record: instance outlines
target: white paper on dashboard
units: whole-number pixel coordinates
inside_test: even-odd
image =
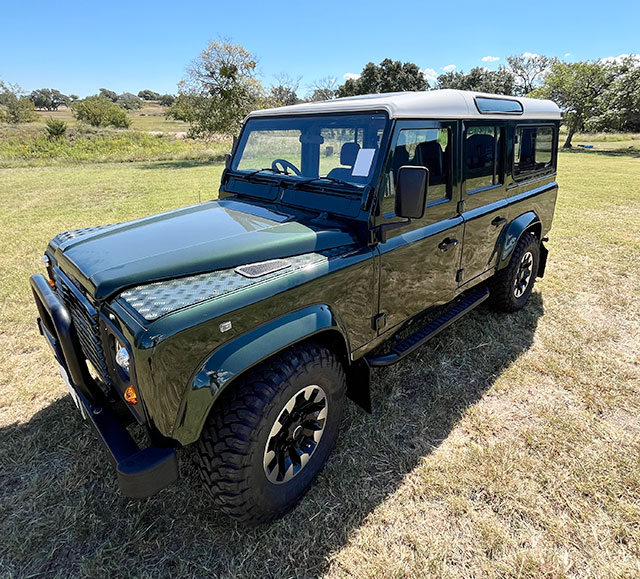
[[[372,164],[376,149],[370,148],[372,149],[359,149],[357,156],[352,172],[352,176],[364,177],[368,176]]]

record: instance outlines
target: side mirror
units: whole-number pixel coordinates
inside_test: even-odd
[[[225,168],[228,169],[232,168],[231,167],[231,164],[232,156],[230,153],[226,153],[224,157]]]
[[[429,177],[429,171],[426,167],[418,166],[402,166],[398,171],[396,187],[395,206],[395,210],[396,216],[411,219],[419,219],[423,217],[425,209]]]

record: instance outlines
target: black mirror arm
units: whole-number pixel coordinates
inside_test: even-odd
[[[412,221],[412,219],[407,219],[403,221],[395,221],[390,223],[386,223],[380,224],[377,228],[377,238],[380,243],[385,243],[387,240],[387,234],[389,231],[409,225]]]

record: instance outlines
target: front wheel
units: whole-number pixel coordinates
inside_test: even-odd
[[[540,243],[537,237],[532,233],[526,233],[519,240],[508,264],[505,268],[497,272],[488,282],[490,290],[490,304],[497,310],[507,312],[514,312],[524,307],[533,289],[538,269],[540,258]]]
[[[323,467],[337,439],[345,399],[346,381],[342,365],[333,352],[318,344],[306,344],[291,348],[267,360],[230,389],[215,406],[203,431],[198,447],[198,463],[202,480],[213,496],[215,503],[222,511],[244,523],[255,524],[270,521],[283,515],[299,501]]]

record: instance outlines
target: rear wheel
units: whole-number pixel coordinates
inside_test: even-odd
[[[519,240],[514,250],[509,263],[505,268],[497,272],[488,282],[490,290],[490,304],[497,310],[507,312],[514,312],[524,307],[533,289],[538,269],[540,257],[540,243],[537,237],[532,233],[526,233]]]
[[[335,354],[323,346],[311,343],[291,348],[274,356],[251,372],[237,384],[216,404],[207,422],[198,445],[198,461],[201,478],[221,510],[236,519],[251,524],[266,522],[282,516],[298,502],[323,467],[337,439],[344,403],[346,383],[343,367]]]

